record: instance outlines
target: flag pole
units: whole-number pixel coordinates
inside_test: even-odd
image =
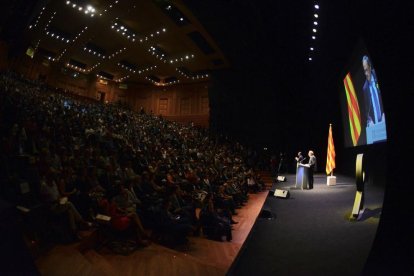
[[[333,140],[332,127],[332,123],[329,124],[328,144],[327,161],[326,170],[328,175],[327,180],[327,186],[336,185],[336,178],[337,177],[333,176],[333,171],[335,167],[335,152]]]

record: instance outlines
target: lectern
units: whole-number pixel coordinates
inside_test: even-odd
[[[383,121],[378,123],[370,125],[371,126],[366,127],[366,132],[367,144],[370,144],[381,141],[385,141],[387,139],[386,132],[386,128],[385,121]]]
[[[308,188],[309,176],[309,166],[305,164],[297,164],[296,183],[296,188],[306,189]]]

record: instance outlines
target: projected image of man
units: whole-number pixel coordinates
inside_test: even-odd
[[[367,119],[367,125],[368,127],[374,124],[376,124],[385,120],[384,114],[382,106],[381,96],[375,71],[372,67],[371,61],[370,61],[369,57],[365,55],[362,59],[362,63],[366,79],[363,88],[365,103],[365,107]]]

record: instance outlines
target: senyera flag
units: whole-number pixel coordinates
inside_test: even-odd
[[[326,170],[326,174],[328,175],[334,171],[332,170],[336,167],[335,160],[335,150],[332,132],[332,127],[331,123],[329,128],[328,145],[327,155]]]
[[[353,146],[356,146],[361,133],[361,118],[359,106],[358,101],[352,80],[349,72],[344,79],[344,85],[346,94],[348,111],[350,130]]]

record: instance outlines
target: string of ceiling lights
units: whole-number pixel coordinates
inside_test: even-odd
[[[31,29],[37,27],[38,24],[43,13],[45,9],[45,7],[43,7],[38,16],[34,24],[35,25],[29,25],[29,29]]]
[[[105,13],[119,3],[119,0],[113,0],[106,8],[100,7],[85,3],[85,1],[69,0],[62,3],[66,3],[66,6],[89,17],[102,16],[102,13]],[[111,25],[111,29],[119,33],[129,40],[133,42],[137,39],[141,43],[151,40],[161,35],[168,30],[164,27],[156,30],[146,35],[139,36],[130,29],[118,21]],[[52,30],[49,28],[56,14],[55,10],[51,15],[44,28],[46,35],[66,44],[74,43],[89,27],[86,26],[74,37],[58,30]],[[172,65],[180,62],[187,61],[194,58],[194,54],[186,54],[179,57],[168,59],[165,53],[160,49],[151,46],[149,52],[162,62]],[[84,45],[83,50],[102,59],[111,59],[125,51],[127,49],[125,48],[120,49],[111,55],[106,55]],[[69,63],[65,63],[66,66],[83,73],[89,73],[94,69],[100,65],[99,61],[93,66],[87,69]],[[33,25],[29,25],[29,29],[33,29],[38,26],[41,19],[45,14],[46,6],[42,8]],[[183,72],[177,71],[183,76],[192,80],[209,77],[205,74],[189,75]],[[127,68],[123,68],[135,74],[138,72],[140,74],[152,70],[158,66],[150,66],[146,68],[130,70]],[[67,52],[66,48],[61,51],[58,57],[48,56],[46,58],[52,61],[59,61]],[[169,82],[159,82],[151,80],[156,85],[168,85],[180,82],[178,80]],[[40,39],[35,47],[35,52],[37,51],[40,43]],[[122,81],[130,76],[125,76],[127,77],[120,78],[117,80]]]
[[[310,52],[309,53],[308,61],[312,61],[314,57],[315,51],[315,47],[317,36],[318,28],[319,22],[318,24],[319,16],[320,5],[316,3],[314,5],[314,11],[312,19],[313,19],[312,29],[311,42],[309,49]]]
[[[196,80],[197,79],[205,79],[209,77],[209,75],[207,74],[190,74],[186,73],[182,70],[178,69],[180,68],[175,68],[178,73],[188,79]]]
[[[127,76],[125,76],[121,78],[114,80],[117,82],[122,82],[130,77],[128,74]]]
[[[78,11],[83,12],[91,17],[94,17],[95,15],[96,10],[93,6],[89,5],[87,5],[83,7],[81,5],[77,5],[77,4],[70,1],[66,1],[66,4],[71,7],[78,10]]]
[[[154,80],[149,77],[145,77],[145,79],[153,83],[154,85],[159,86],[166,86],[179,83],[180,81],[178,79],[171,81],[162,82],[158,82]]]
[[[57,60],[58,62],[62,57],[66,52],[68,50],[65,48],[58,57]]]

